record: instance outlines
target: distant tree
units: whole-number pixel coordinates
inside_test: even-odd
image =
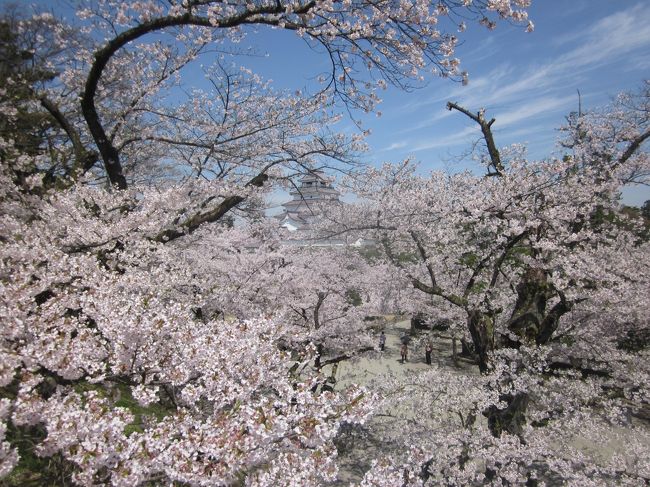
[[[3,88],[0,94],[0,102],[2,106],[13,110],[13,116],[0,118],[0,137],[4,140],[13,142],[0,151],[1,163],[13,166],[15,179],[25,186],[27,179],[37,171],[34,161],[36,156],[41,155],[47,150],[47,132],[51,130],[54,121],[50,115],[33,107],[38,100],[33,87],[37,84],[50,81],[54,75],[36,62],[34,51],[26,38],[17,33],[16,24],[18,20],[14,13],[0,18],[0,82]],[[28,164],[18,164],[18,156],[29,157],[32,163]]]
[[[644,218],[650,220],[650,200],[646,200],[642,206],[641,209],[641,213]]]
[[[0,67],[4,90],[0,96],[3,110],[8,116],[3,118],[0,135],[6,144],[3,151],[4,163],[14,165],[15,176],[24,181],[22,186],[34,189],[34,182],[41,181],[45,188],[69,184],[98,161],[98,154],[87,147],[83,137],[83,131],[72,116],[54,101],[59,96],[47,88],[56,85],[62,68],[58,63],[61,57],[70,55],[71,47],[83,37],[77,30],[68,27],[48,14],[36,15],[30,18],[15,3],[4,7],[0,22],[3,40]]]

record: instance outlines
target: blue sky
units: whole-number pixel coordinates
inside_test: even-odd
[[[454,101],[474,111],[484,107],[489,115],[496,118],[494,129],[498,146],[525,142],[531,158],[538,159],[550,156],[556,149],[557,131],[567,113],[578,109],[578,88],[581,93],[583,110],[601,106],[619,92],[637,89],[644,78],[650,78],[650,2],[638,0],[533,0],[529,15],[535,24],[534,33],[526,33],[521,25],[499,24],[494,32],[469,23],[467,31],[459,36],[463,42],[455,52],[470,75],[469,85],[465,86],[447,79],[433,78],[424,88],[408,93],[392,88],[382,92],[381,117],[357,114],[372,133],[367,140],[371,150],[363,158],[374,165],[386,161],[398,162],[407,157],[417,159],[423,172],[439,169],[454,171],[474,167],[471,161],[459,157],[480,137],[476,126],[462,114],[445,110],[446,101]],[[276,88],[300,89],[313,84],[314,78],[328,68],[326,56],[312,50],[293,33],[262,28],[250,33],[240,48],[255,55],[236,59],[265,77],[273,79]],[[639,205],[650,198],[650,188],[630,188],[624,192],[624,202]],[[68,16],[70,12],[60,0],[38,0],[34,2]],[[201,82],[202,74],[195,67],[186,78],[188,87]],[[344,119],[336,130],[350,130],[354,127],[350,119]]]
[[[375,144],[375,157],[401,157],[410,153],[427,165],[440,164],[448,155],[467,147],[467,143],[476,139],[477,129],[468,119],[444,108],[449,99],[474,110],[484,106],[495,119],[495,134],[500,145],[516,142],[528,142],[530,157],[539,158],[551,153],[557,134],[555,128],[564,122],[564,115],[578,107],[577,88],[581,92],[583,109],[601,105],[619,91],[635,89],[650,72],[650,6],[633,2],[604,0],[576,1],[566,8],[567,1],[533,2],[531,17],[536,25],[535,32],[529,34],[514,26],[501,26],[489,36],[475,28],[457,54],[470,74],[470,82],[468,86],[437,81],[418,93],[396,97],[391,93],[383,110],[386,127],[376,128],[377,138],[391,143]],[[386,132],[389,125],[400,128]]]
[[[487,34],[481,29],[473,28],[465,43],[456,53],[470,74],[470,83],[466,86],[436,80],[419,93],[387,96],[380,125],[375,125],[371,143],[375,160],[395,160],[411,155],[426,168],[448,168],[452,170],[460,165],[457,157],[478,139],[478,131],[473,122],[456,112],[445,110],[446,101],[454,101],[474,110],[485,107],[489,115],[497,118],[494,127],[497,144],[526,143],[531,158],[544,158],[556,150],[557,130],[567,113],[578,109],[577,89],[580,89],[583,110],[604,104],[618,92],[637,88],[643,79],[650,77],[650,4],[623,0],[575,0],[571,2],[560,0],[533,1],[530,15],[536,26],[534,33],[526,33],[519,27],[500,25],[496,31]],[[647,187],[625,191],[625,202],[638,205],[650,197],[650,191]]]
[[[556,152],[557,128],[564,123],[566,114],[578,108],[578,93],[580,89],[583,110],[604,105],[619,92],[637,89],[644,78],[650,78],[650,3],[622,0],[534,0],[529,14],[535,25],[535,31],[527,34],[521,26],[501,24],[492,33],[477,25],[471,25],[461,38],[464,42],[457,50],[463,69],[469,71],[471,82],[466,86],[444,79],[431,79],[425,88],[408,93],[393,89],[382,92],[381,117],[363,117],[364,125],[373,133],[367,140],[371,149],[365,160],[374,164],[389,161],[396,162],[410,156],[419,162],[423,171],[439,169],[454,171],[472,167],[472,161],[458,159],[480,137],[476,125],[463,115],[446,110],[446,101],[455,101],[475,111],[484,106],[496,120],[494,127],[497,144],[526,143],[531,158],[540,159]],[[255,46],[264,57],[244,60],[250,67],[273,79],[277,87],[302,88],[316,73],[327,69],[326,59],[310,50],[290,33],[261,31],[249,36],[247,42]],[[624,202],[639,205],[650,198],[650,188],[638,187],[624,191]]]

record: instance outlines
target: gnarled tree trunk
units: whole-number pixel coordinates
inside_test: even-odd
[[[511,394],[503,395],[499,398],[508,404],[505,409],[498,409],[494,404],[482,413],[488,418],[488,426],[491,432],[495,437],[499,437],[504,432],[518,436],[522,434],[523,430],[523,426],[526,422],[526,414],[529,398],[528,393],[518,393],[513,395]]]
[[[548,275],[543,269],[529,268],[523,275],[516,289],[518,294],[514,309],[507,325],[509,331],[517,337],[514,342],[511,337],[507,341],[509,346],[516,347],[523,343],[542,345],[549,342],[558,325],[560,318],[567,312],[571,310],[573,303],[567,301],[563,293],[556,291],[548,281]],[[493,435],[498,437],[504,432],[516,435],[520,435],[526,420],[526,414],[529,401],[528,394],[522,392],[514,394],[506,394],[499,398],[508,405],[503,409],[498,409],[494,405],[483,413],[488,419],[489,428]],[[556,294],[560,299],[552,308],[548,309],[548,300]]]
[[[479,368],[482,374],[489,372],[489,354],[494,348],[494,323],[492,318],[487,313],[474,309],[468,312],[468,327],[479,361]]]

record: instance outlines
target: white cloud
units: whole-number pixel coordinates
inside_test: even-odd
[[[429,137],[425,140],[414,143],[410,150],[413,152],[445,147],[451,147],[461,145],[465,145],[473,137],[475,138],[480,136],[478,126],[470,126],[453,134],[438,136],[440,137]]]
[[[430,164],[439,164],[444,158],[443,152],[463,151],[481,139],[480,131],[475,123],[463,115],[446,110],[446,102],[454,101],[474,112],[486,107],[487,116],[497,118],[493,128],[498,146],[503,146],[513,142],[526,142],[531,159],[552,156],[558,135],[556,128],[563,123],[565,114],[578,108],[577,88],[581,92],[583,107],[591,108],[607,101],[607,97],[620,90],[630,88],[648,74],[650,63],[650,9],[643,3],[621,2],[611,6],[610,10],[621,10],[601,18],[594,16],[603,10],[592,8],[590,0],[580,3],[585,10],[569,17],[564,10],[558,13],[564,26],[571,17],[576,19],[569,34],[563,34],[558,27],[555,35],[535,37],[535,32],[528,37],[525,48],[514,51],[525,58],[508,57],[508,47],[501,42],[488,41],[469,49],[462,57],[465,61],[470,54],[478,56],[488,52],[492,57],[482,65],[487,67],[465,87],[455,83],[435,83],[430,86],[436,90],[423,93],[410,103],[403,103],[404,98],[394,100],[398,112],[388,133],[381,138],[373,136],[383,148],[374,151],[375,156],[405,157],[409,154],[428,160]]]
[[[532,135],[536,138],[541,134],[548,133],[549,130],[547,125],[543,124],[537,124],[533,125],[527,124],[513,130],[509,129],[506,131],[502,131],[496,126],[494,132],[498,145],[501,135],[512,141],[515,140],[519,143],[526,143],[528,141],[522,140],[525,136]]]
[[[401,149],[407,146],[409,144],[405,141],[397,141],[399,142],[394,142],[392,143],[388,146],[380,149],[375,152],[386,152],[398,149]]]
[[[411,124],[410,125],[399,130],[397,133],[401,134],[408,133],[432,126],[441,121],[447,118],[453,114],[445,108],[442,108],[442,101],[441,103],[441,107],[435,111],[434,115],[430,116],[419,122]]]
[[[522,121],[526,121],[536,116],[553,112],[561,108],[564,112],[568,112],[567,108],[576,103],[577,101],[576,95],[572,95],[559,98],[551,97],[536,98],[531,102],[523,104],[512,110],[498,114],[497,121],[499,127],[505,127]]]
[[[645,5],[639,4],[629,9],[613,14],[598,21],[584,32],[581,45],[560,57],[556,63],[550,64],[567,69],[579,67],[594,68],[605,62],[619,61],[625,55],[635,51],[650,47],[650,9]]]
[[[650,62],[650,10],[644,4],[638,4],[627,9],[597,20],[582,30],[577,30],[563,39],[566,50],[554,57],[551,46],[545,60],[524,65],[500,64],[485,75],[471,80],[468,87],[456,86],[418,105],[421,106],[441,105],[440,111],[416,124],[412,128],[419,129],[434,125],[449,115],[443,108],[445,101],[455,101],[473,111],[483,107],[495,113],[501,126],[524,120],[528,117],[563,108],[575,97],[574,91],[576,87],[585,87],[598,76],[594,71],[601,69],[641,72]],[[629,64],[621,66],[621,60],[626,60]],[[539,101],[530,103],[531,98]],[[504,109],[510,111],[497,113]],[[572,95],[566,95],[569,89]]]

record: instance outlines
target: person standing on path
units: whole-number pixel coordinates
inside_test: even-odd
[[[428,339],[426,344],[425,351],[425,356],[427,365],[431,365],[431,358],[432,348],[432,343],[430,339]]]
[[[386,337],[384,331],[382,331],[379,338],[379,343],[380,351],[382,351],[383,352],[385,348]]]
[[[403,363],[407,361],[408,355],[408,348],[406,343],[403,343],[401,347],[401,363]]]

